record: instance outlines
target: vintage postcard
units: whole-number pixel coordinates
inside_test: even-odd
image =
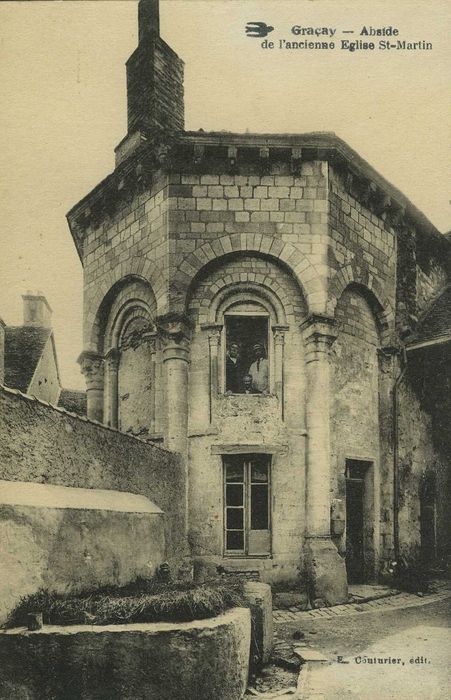
[[[451,514],[451,104],[450,5],[444,1],[402,0],[7,0],[0,3],[0,210],[0,699],[237,700],[244,698],[442,700],[450,686]]]

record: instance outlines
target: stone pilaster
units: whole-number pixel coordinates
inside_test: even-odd
[[[166,445],[168,449],[181,453],[186,459],[187,455],[188,405],[188,378],[189,356],[190,326],[188,321],[185,317],[173,314],[159,318],[158,325],[159,332],[163,347],[163,361],[165,372],[167,419]]]
[[[157,333],[150,333],[146,339],[149,345],[151,366],[151,428],[152,432],[156,432],[157,415],[156,417],[157,410],[156,389],[156,363],[157,341]]]
[[[274,380],[274,385],[275,393],[279,400],[280,409],[282,420],[284,420],[284,356],[285,334],[289,327],[286,326],[273,326],[274,350],[274,371],[275,375]]]
[[[220,383],[219,372],[220,370],[219,355],[221,343],[222,326],[221,324],[203,325],[202,329],[208,333],[209,349],[209,418],[209,422],[212,423],[214,400],[218,397]]]
[[[331,479],[330,406],[331,381],[330,374],[330,349],[337,336],[334,320],[328,317],[312,316],[302,326],[304,336],[307,382],[306,415],[308,436],[307,443],[306,520],[305,561],[309,583],[309,592],[312,599],[321,599],[328,605],[347,601],[347,580],[344,560],[340,556],[330,537],[330,514],[331,504],[330,483]]]
[[[78,360],[81,368],[81,371],[85,378],[87,390],[87,418],[103,423],[104,403],[104,360],[102,356],[96,353],[86,351],[81,354]]]
[[[118,375],[120,359],[120,351],[113,347],[107,354],[105,358],[105,367],[106,371],[105,384],[104,407],[104,416],[107,424],[114,428],[118,428]]]

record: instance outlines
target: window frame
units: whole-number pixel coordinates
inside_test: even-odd
[[[220,385],[220,394],[229,395],[227,391],[226,363],[228,343],[228,319],[235,317],[265,318],[267,326],[266,333],[266,341],[268,368],[268,389],[267,394],[273,394],[274,362],[273,335],[271,332],[273,320],[269,311],[259,303],[250,298],[248,302],[261,306],[263,310],[243,311],[230,309],[224,310],[222,335],[223,341],[221,344],[222,349],[221,356]],[[230,394],[233,396],[261,396],[266,394],[247,395],[242,392]]]
[[[223,557],[234,558],[267,558],[272,556],[272,486],[273,454],[266,453],[242,453],[234,454],[243,468],[244,477],[242,482],[227,482],[227,458],[232,455],[222,454],[222,466],[223,500],[222,506],[223,518]],[[268,527],[260,532],[269,532],[269,539],[268,552],[252,553],[249,547],[249,537],[251,530],[251,521],[252,509],[251,505],[252,493],[252,486],[262,482],[252,482],[252,469],[256,456],[266,458],[267,474],[267,501]],[[233,550],[227,549],[227,532],[240,531],[240,529],[227,527],[227,513],[229,508],[243,509],[243,529],[244,545],[243,550]],[[227,487],[228,483],[243,484],[243,506],[227,505]]]

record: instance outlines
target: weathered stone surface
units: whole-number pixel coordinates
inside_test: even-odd
[[[165,512],[165,533],[168,559],[172,562],[179,561],[186,553],[185,534],[185,477],[179,457],[165,450],[80,418],[64,413],[44,404],[0,388],[0,478],[12,481],[25,481],[91,489],[108,489],[128,492],[146,496]]]
[[[307,540],[305,550],[306,562],[309,573],[309,591],[311,600],[321,599],[329,606],[347,602],[348,597],[346,569],[344,561],[338,553],[337,549],[329,539],[313,538]]]
[[[252,621],[251,651],[250,656],[251,666],[257,667],[269,661],[273,645],[273,624],[271,587],[266,584],[255,582],[247,582],[245,585],[245,595],[251,611]]]
[[[25,698],[32,700],[44,698],[67,698],[73,700],[92,698],[100,700],[145,698],[159,700],[186,700],[191,697],[200,700],[238,700],[243,697],[247,684],[251,626],[249,609],[238,608],[212,619],[178,624],[166,623],[121,625],[102,627],[47,627],[35,632],[16,630],[0,633],[0,699]]]
[[[113,491],[78,489],[29,483],[0,481],[0,571],[0,623],[4,622],[8,614],[21,598],[43,588],[60,593],[107,585],[123,585],[139,577],[151,578],[165,558],[164,524],[162,511],[143,496]]]

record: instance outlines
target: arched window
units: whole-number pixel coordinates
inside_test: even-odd
[[[211,304],[210,309],[211,323],[203,326],[210,333],[210,369],[212,396],[219,394],[232,395],[261,395],[276,394],[281,400],[281,406],[283,411],[283,355],[284,333],[288,328],[282,304],[274,292],[257,284],[247,283],[243,285],[235,284],[221,290]]]
[[[106,361],[104,401],[104,419],[106,423],[121,430],[138,436],[145,437],[155,432],[155,394],[156,338],[154,320],[156,304],[152,290],[144,280],[133,279],[122,284],[115,296],[110,302],[103,331],[103,349]]]

